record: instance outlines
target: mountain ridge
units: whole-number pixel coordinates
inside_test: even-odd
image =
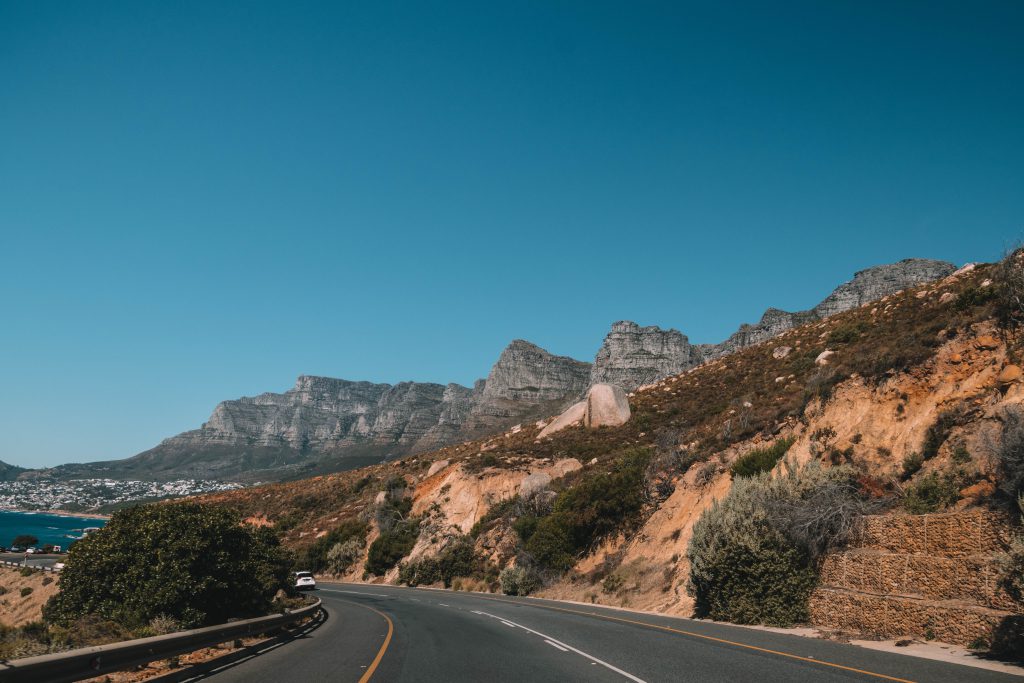
[[[952,263],[925,259],[907,259],[861,270],[810,310],[791,312],[769,307],[757,323],[741,325],[729,338],[717,344],[691,344],[683,332],[624,321],[613,323],[592,363],[553,354],[527,340],[514,339],[502,352],[485,379],[476,380],[473,387],[425,382],[376,383],[300,374],[292,389],[219,402],[203,426],[169,437],[156,446],[124,460],[62,465],[42,472],[55,477],[166,478],[224,479],[248,482],[306,476],[428,450],[497,432],[516,424],[556,414],[579,399],[593,383],[612,383],[629,391],[719,357],[772,338],[788,330],[912,286],[945,277],[957,269]],[[33,475],[39,471],[28,470],[11,476]]]

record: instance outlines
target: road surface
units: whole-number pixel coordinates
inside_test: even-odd
[[[1019,676],[852,646],[834,642],[725,625],[543,600],[382,586],[322,583],[316,594],[323,599],[328,618],[306,636],[202,676],[214,683],[346,681],[458,683],[577,681],[583,682],[742,681],[798,683],[828,681],[979,681],[1022,681]]]
[[[45,554],[27,554],[27,565],[32,567],[43,566],[52,566],[58,562],[62,562],[66,559],[67,555]],[[26,555],[23,553],[0,553],[0,560],[18,563],[23,565],[26,564]]]

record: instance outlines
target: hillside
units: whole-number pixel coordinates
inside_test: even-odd
[[[252,482],[298,478],[356,467],[477,438],[556,413],[580,399],[592,384],[609,383],[631,390],[771,338],[801,324],[822,319],[902,289],[949,275],[955,266],[941,261],[911,259],[861,270],[812,309],[791,313],[771,307],[755,325],[743,325],[723,343],[693,345],[682,332],[621,321],[612,325],[592,364],[553,354],[529,342],[515,339],[504,349],[486,377],[470,387],[405,381],[395,385],[301,375],[291,390],[225,401],[218,405],[202,427],[169,438],[153,448],[125,460],[63,465],[43,474],[65,479],[99,477],[152,480],[192,479]]]
[[[782,332],[779,336],[637,389],[628,396],[633,417],[622,426],[585,429],[579,423],[538,439],[553,417],[516,426],[499,434],[351,472],[209,496],[206,500],[240,508],[255,523],[270,525],[316,569],[339,572],[351,580],[434,582],[457,548],[470,544],[478,564],[464,584],[498,590],[498,571],[516,565],[531,573],[541,595],[691,614],[699,607],[687,585],[691,578],[687,554],[696,524],[716,500],[725,500],[739,475],[731,472],[741,458],[761,457],[782,442],[788,449],[786,460],[767,469],[797,472],[813,461],[838,472],[853,472],[858,495],[872,513],[887,516],[976,509],[1010,519],[1008,498],[1000,497],[999,444],[1024,412],[1016,332],[1000,325],[1000,298],[992,282],[997,266],[969,266],[939,281],[885,296],[881,300]],[[1019,610],[1004,596],[1002,618]]]

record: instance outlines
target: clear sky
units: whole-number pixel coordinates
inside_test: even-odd
[[[303,373],[379,381],[471,382],[484,374],[510,339],[526,338],[554,352],[591,361],[609,325],[618,318],[680,329],[696,342],[717,341],[770,306],[809,308],[859,268],[913,256],[963,261],[992,260],[1024,234],[1024,2],[960,2],[478,2],[0,2],[0,459],[25,466],[128,456],[203,422],[218,400],[287,389]]]

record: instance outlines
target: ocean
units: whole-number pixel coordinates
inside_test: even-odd
[[[88,527],[102,527],[107,520],[92,518],[83,518],[49,514],[0,510],[0,545],[8,547],[16,536],[23,534],[31,534],[39,539],[39,547],[46,544],[62,545],[65,550],[73,541],[82,537],[83,530]]]

